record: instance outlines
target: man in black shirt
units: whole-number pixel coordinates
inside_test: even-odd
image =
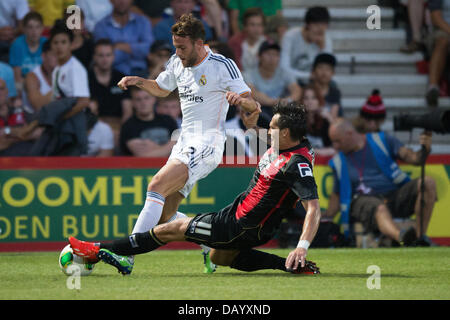
[[[113,69],[114,55],[114,48],[112,42],[108,39],[101,39],[96,42],[94,49],[93,66],[88,73],[91,98],[98,102],[99,118],[103,121],[108,123],[114,130],[118,132],[122,124],[132,116],[132,108],[129,93],[120,89],[117,85],[124,75],[117,70]]]
[[[177,139],[171,140],[173,131],[179,129],[176,121],[169,116],[165,115],[159,115],[155,113],[156,98],[144,90],[136,87],[132,87],[130,92],[135,113],[132,117],[125,122],[122,127],[120,133],[120,145],[122,153],[126,155],[131,155],[139,157],[168,157]]]
[[[316,184],[313,175],[314,152],[305,136],[306,132],[306,112],[303,107],[292,103],[286,106],[278,106],[274,108],[274,115],[270,123],[271,148],[265,153],[258,165],[246,191],[242,193],[228,206],[217,212],[200,214],[193,218],[178,219],[155,227],[148,232],[133,234],[126,238],[107,243],[91,243],[68,238],[75,253],[89,259],[99,259],[116,267],[123,274],[131,273],[132,265],[125,256],[146,253],[172,241],[188,241],[206,245],[211,247],[210,257],[213,263],[243,271],[254,271],[264,269],[276,269],[289,272],[314,274],[320,272],[314,263],[306,260],[307,250],[317,231],[320,219],[320,209]],[[300,199],[307,212],[302,233],[297,248],[289,253],[286,259],[272,254],[252,249],[269,241],[280,224],[285,213],[292,209]]]

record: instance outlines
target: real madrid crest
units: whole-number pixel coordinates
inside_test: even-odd
[[[205,86],[207,83],[207,81],[205,75],[202,75],[199,81],[199,85],[201,86]]]

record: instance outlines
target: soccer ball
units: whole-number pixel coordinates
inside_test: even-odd
[[[83,258],[73,253],[73,251],[69,244],[61,251],[58,261],[60,268],[64,274],[69,275],[74,275],[87,276],[91,274],[94,268],[95,264],[89,263]]]

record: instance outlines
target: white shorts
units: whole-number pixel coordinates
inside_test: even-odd
[[[174,146],[170,155],[168,161],[176,159],[187,165],[189,177],[184,187],[179,192],[186,198],[189,194],[197,181],[209,175],[222,161],[224,149],[224,143],[208,143],[202,139],[189,138],[189,139],[180,137]]]

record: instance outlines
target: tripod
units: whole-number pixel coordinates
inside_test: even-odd
[[[425,202],[424,198],[425,194],[425,181],[424,183],[425,175],[425,165],[428,154],[425,145],[421,144],[421,173],[420,194],[420,199],[419,220],[419,224],[420,228],[419,239],[422,239],[424,235],[423,224],[423,219]]]

